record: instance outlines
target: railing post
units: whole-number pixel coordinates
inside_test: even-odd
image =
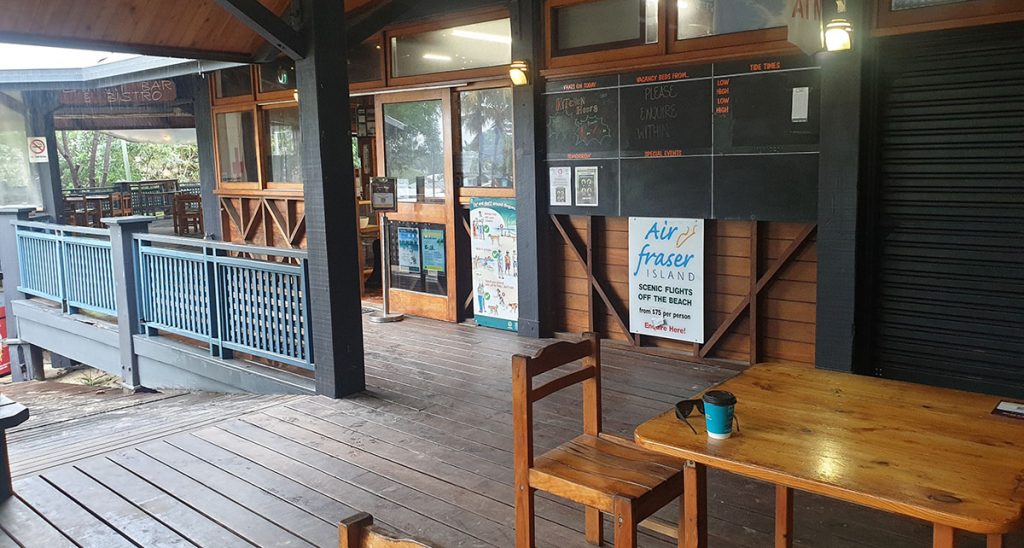
[[[225,324],[224,317],[227,312],[222,289],[223,285],[220,279],[220,269],[217,262],[216,257],[225,255],[225,251],[210,247],[205,247],[207,280],[209,305],[209,325],[210,347],[211,354],[216,357],[227,360],[234,357],[233,351],[223,347],[222,343],[224,338]]]
[[[7,340],[10,347],[12,378],[15,382],[44,379],[42,354],[42,350],[38,347],[19,342],[18,323],[13,314],[11,302],[26,299],[26,295],[17,289],[21,285],[16,228],[12,222],[28,220],[29,213],[35,211],[35,207],[0,207],[0,265],[2,269],[4,281],[3,302],[7,317]]]
[[[116,297],[122,382],[124,388],[134,390],[141,389],[137,355],[134,350],[134,335],[141,333],[141,327],[138,292],[139,268],[135,251],[134,234],[148,233],[149,225],[155,218],[146,216],[130,216],[128,217],[105,218],[101,221],[109,226],[113,267],[113,274]]]

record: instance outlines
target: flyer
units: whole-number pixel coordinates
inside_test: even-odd
[[[471,255],[474,293],[474,315],[478,325],[513,331],[518,330],[518,266],[515,198],[481,198],[473,197],[470,204]]]
[[[575,167],[575,205],[580,206],[595,207],[599,205],[598,196],[598,167],[595,166]]]
[[[704,343],[704,272],[705,264],[704,247],[705,241],[704,220],[698,219],[650,218],[630,217],[629,222],[629,322],[630,332],[698,343]]]
[[[444,231],[440,229],[433,229],[423,228],[421,232],[422,260],[423,270],[444,273],[445,271],[445,246]]]
[[[572,191],[571,187],[572,181],[572,168],[569,166],[549,167],[550,205],[555,206],[572,206]]]
[[[400,269],[405,272],[412,273],[420,273],[420,232],[418,228],[397,226],[398,240],[398,249],[399,253],[398,262]]]

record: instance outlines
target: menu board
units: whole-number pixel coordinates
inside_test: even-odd
[[[573,169],[601,167],[599,208],[580,207],[579,201],[549,205],[551,213],[634,216],[683,215],[701,218],[815,221],[820,113],[820,76],[810,57],[764,59],[652,70],[597,78],[549,82],[546,89],[548,165]],[[799,199],[788,200],[793,193],[800,194]]]

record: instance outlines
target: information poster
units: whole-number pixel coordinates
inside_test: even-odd
[[[420,262],[420,229],[412,227],[397,227],[398,236],[399,266],[402,271],[412,273],[419,273],[421,265]]]
[[[683,219],[630,217],[629,222],[629,276],[630,332],[698,343],[705,343],[704,326],[704,277],[705,263],[704,248],[705,238],[703,219]]]
[[[576,206],[580,206],[595,207],[599,205],[598,188],[598,167],[590,166],[575,167],[575,188]]]
[[[513,331],[518,330],[518,265],[515,199],[507,198],[472,198],[470,205],[471,247],[475,318],[478,325]]]
[[[424,271],[445,273],[445,246],[444,231],[439,229],[431,229],[425,228],[421,230],[422,261]]]
[[[550,205],[555,206],[572,206],[572,168],[569,166],[561,166],[559,167],[549,167],[549,173],[550,195]]]

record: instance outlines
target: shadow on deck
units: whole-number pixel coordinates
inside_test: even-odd
[[[537,350],[543,343],[491,330],[412,319],[400,324],[365,324],[368,391],[339,402],[315,396],[248,396],[171,392],[133,395],[43,383],[4,388],[5,393],[29,406],[34,418],[10,434],[16,497],[0,505],[0,546],[225,546],[335,546],[338,520],[357,511],[371,512],[378,522],[443,546],[510,546],[514,545],[510,397],[510,355]],[[734,374],[729,370],[609,350],[603,356],[605,429],[631,438],[633,428],[674,402]],[[796,493],[796,545],[818,547],[929,547],[931,528],[923,523]],[[712,471],[709,475],[710,545],[714,548],[771,546],[774,490],[767,485]],[[536,407],[536,446],[542,452],[580,431],[580,394],[569,390],[544,400]],[[541,495],[537,505],[539,546],[585,546],[581,508]],[[643,532],[640,546],[675,546],[664,537]],[[982,546],[982,539],[964,535],[962,546]],[[661,518],[674,522],[675,508],[658,513]],[[1008,546],[1024,546],[1019,536],[1008,539]]]

